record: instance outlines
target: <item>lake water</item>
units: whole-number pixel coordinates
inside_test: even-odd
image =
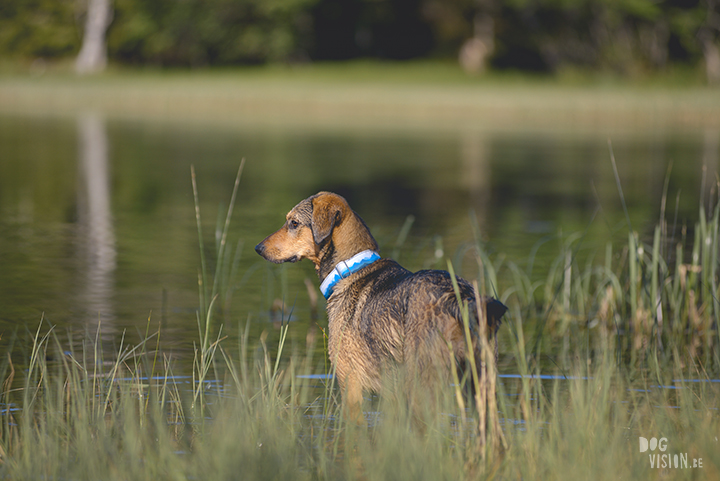
[[[590,227],[584,249],[602,249],[607,239],[627,237],[626,221],[611,164],[608,139],[611,143],[633,227],[646,239],[658,219],[668,167],[672,163],[668,189],[668,217],[693,225],[701,196],[709,197],[718,169],[720,131],[713,129],[648,131],[597,129],[463,129],[302,127],[277,125],[258,127],[236,124],[125,120],[89,113],[70,117],[0,115],[0,344],[10,343],[13,331],[22,336],[36,329],[42,318],[76,340],[93,335],[100,323],[103,338],[118,345],[123,331],[132,343],[160,327],[163,350],[180,360],[191,360],[193,342],[197,340],[198,276],[200,257],[189,166],[196,170],[206,252],[211,266],[214,261],[215,227],[225,214],[241,158],[247,159],[229,232],[228,271],[221,301],[224,308],[213,329],[221,325],[232,346],[248,321],[253,340],[266,331],[274,337],[279,319],[290,315],[292,344],[304,347],[305,335],[317,335],[327,324],[321,304],[318,319],[311,312],[306,277],[317,293],[318,280],[310,262],[280,266],[268,264],[253,252],[254,245],[282,225],[285,213],[303,198],[325,189],[343,194],[371,228],[385,255],[394,255],[409,268],[446,267],[445,257],[458,259],[464,245],[473,240],[473,222],[477,222],[485,248],[522,264],[539,244],[534,273],[537,279],[558,253],[561,239]],[[476,271],[460,257],[461,273],[471,279]],[[402,240],[403,226],[411,228]]]

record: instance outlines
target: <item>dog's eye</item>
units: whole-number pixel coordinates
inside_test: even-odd
[[[288,223],[290,229],[296,229],[299,225],[298,221],[294,220],[290,220]]]

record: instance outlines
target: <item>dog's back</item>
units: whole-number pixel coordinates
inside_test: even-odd
[[[336,367],[339,379],[351,377],[365,389],[379,390],[382,370],[390,364],[405,364],[409,370],[422,378],[430,375],[440,367],[448,367],[451,360],[448,344],[452,347],[454,358],[461,363],[467,355],[467,345],[460,306],[448,271],[424,270],[414,274],[390,259],[381,259],[338,283],[328,303],[328,316],[330,324],[329,353]],[[457,280],[462,301],[468,303],[473,347],[477,344],[478,322],[476,299],[473,287],[459,276]],[[503,304],[493,299],[487,299],[487,316],[488,332],[494,334],[506,309]]]

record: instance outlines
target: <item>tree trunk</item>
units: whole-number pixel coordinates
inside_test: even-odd
[[[77,73],[82,74],[94,73],[104,70],[107,64],[107,56],[105,38],[106,30],[110,23],[112,17],[111,0],[88,0],[88,5],[83,42],[81,49],[76,60],[75,68]]]
[[[705,61],[705,65],[708,84],[715,85],[720,84],[720,49],[717,43],[713,41],[712,37],[709,35],[702,39],[702,50]]]
[[[474,19],[474,35],[463,44],[459,53],[459,61],[462,67],[466,72],[473,73],[480,73],[485,70],[488,58],[494,51],[494,19],[488,14],[477,13]]]

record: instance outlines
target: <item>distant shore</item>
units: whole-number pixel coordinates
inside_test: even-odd
[[[416,127],[436,129],[459,128],[504,129],[521,125],[528,128],[631,129],[720,128],[720,90],[707,87],[614,82],[566,82],[549,79],[496,74],[488,77],[469,77],[452,64],[434,63],[402,64],[351,63],[333,65],[289,67],[272,67],[200,71],[113,71],[94,77],[77,77],[68,73],[49,72],[41,75],[11,74],[0,75],[0,114],[73,115],[79,112],[94,111],[110,117],[137,119],[238,122],[247,124],[310,125],[373,127]]]

